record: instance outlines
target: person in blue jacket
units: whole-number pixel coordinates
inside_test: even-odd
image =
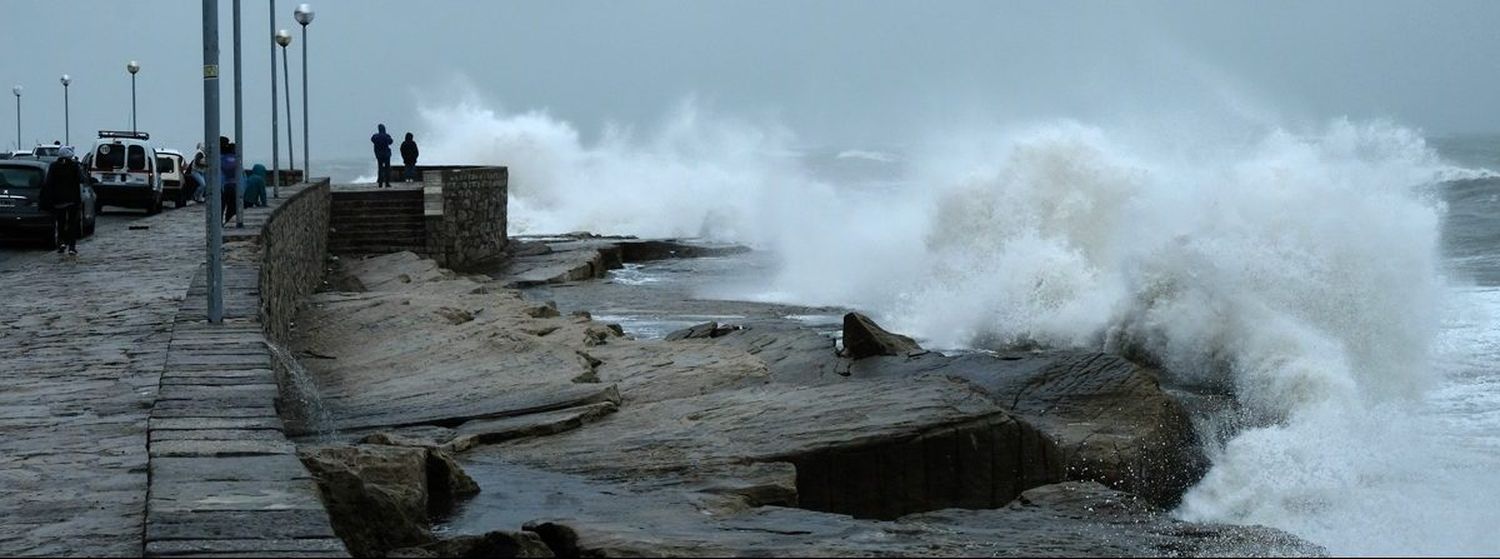
[[[238,187],[240,172],[240,163],[236,153],[235,145],[226,137],[221,136],[220,140],[221,186],[221,201],[223,216],[223,222],[227,224],[237,213],[235,198],[238,194]]]
[[[390,161],[392,154],[391,147],[394,142],[393,138],[386,132],[385,124],[379,124],[377,133],[370,138],[374,148],[374,152],[377,162],[377,175],[378,187],[390,187]]]

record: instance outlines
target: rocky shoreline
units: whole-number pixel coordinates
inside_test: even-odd
[[[845,315],[842,345],[804,326],[748,321],[748,324],[705,324],[644,341],[583,312],[563,315],[555,305],[527,300],[517,288],[591,280],[624,262],[721,254],[737,249],[576,235],[521,243],[509,266],[486,275],[458,275],[407,252],[344,262],[299,313],[294,350],[317,397],[292,399],[283,407],[290,431],[299,432],[299,454],[316,478],[337,532],[356,556],[622,556],[623,555],[1322,555],[1321,548],[1274,529],[1179,522],[1165,513],[1207,467],[1188,409],[1160,384],[1158,372],[1115,355],[1059,349],[949,355],[923,350],[914,340],[884,330],[861,314]],[[291,400],[316,402],[317,409],[298,409]]]

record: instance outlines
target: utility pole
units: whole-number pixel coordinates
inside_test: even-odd
[[[268,31],[273,34],[270,44],[270,70],[272,125],[273,160],[272,181],[273,198],[279,198],[280,173],[279,164],[279,153],[278,90],[278,80],[276,68],[276,51],[277,45],[274,34],[276,28],[275,24],[276,0],[269,0],[269,20]]]
[[[206,156],[208,163],[207,199],[209,203],[205,216],[207,228],[207,288],[208,293],[207,318],[210,323],[221,323],[223,318],[223,286],[221,222],[222,210],[221,189],[222,183],[219,147],[220,127],[218,12],[218,0],[202,0],[204,111],[204,129]]]
[[[235,157],[239,163],[236,173],[236,189],[234,195],[235,214],[236,228],[243,228],[243,206],[245,182],[245,155],[246,151],[243,145],[242,84],[241,43],[241,0],[233,0],[234,74]]]

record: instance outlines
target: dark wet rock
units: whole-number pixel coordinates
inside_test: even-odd
[[[818,384],[830,382],[842,382],[848,373],[851,361],[838,357],[834,341],[830,338],[803,328],[780,326],[751,326],[714,339],[715,345],[740,349],[762,361],[768,369],[772,379],[780,383],[803,384]]]
[[[524,311],[527,315],[533,318],[548,318],[561,316],[554,301],[548,301],[546,302],[529,308]]]
[[[849,313],[844,316],[844,328],[843,339],[845,356],[854,359],[876,356],[902,356],[923,352],[922,348],[910,337],[886,331],[865,315],[858,313]]]
[[[1059,444],[1064,454],[1069,479],[1098,481],[1110,487],[1142,495],[1160,506],[1175,506],[1181,495],[1205,473],[1207,465],[1190,416],[1174,396],[1161,388],[1156,373],[1115,355],[1085,352],[1057,351],[994,356],[980,353],[949,357],[929,353],[913,358],[883,357],[859,361],[851,370],[857,378],[935,374],[966,379],[990,393],[1003,407],[1025,418]]]
[[[523,529],[535,533],[561,556],[1022,556],[1065,557],[1159,556],[1166,557],[1228,556],[1321,556],[1326,550],[1280,531],[1268,528],[1182,522],[1137,497],[1090,482],[1072,482],[1032,488],[1008,506],[986,510],[950,509],[906,516],[890,521],[865,520],[792,508],[762,507],[731,514],[705,515],[689,503],[665,501],[636,502],[640,497],[624,495],[620,506],[642,511],[638,514],[587,514],[570,518],[542,518],[525,524]]]
[[[447,451],[436,449],[428,449],[426,457],[426,469],[428,496],[428,510],[431,515],[442,515],[452,510],[455,505],[464,499],[480,492],[480,488],[476,482],[464,472]]]
[[[748,252],[750,248],[738,245],[691,243],[672,240],[627,240],[619,243],[623,261],[632,263],[675,258],[694,258],[726,256]]]
[[[536,532],[522,532],[494,531],[479,535],[470,535],[447,538],[424,546],[400,549],[390,552],[386,557],[426,558],[431,557],[475,558],[500,558],[505,557],[528,558],[549,558],[555,556],[553,552]]]
[[[317,482],[335,531],[355,556],[378,556],[391,549],[420,545],[432,541],[428,525],[427,450],[419,448],[394,446],[362,445],[358,446],[325,446],[299,449],[299,456]]]
[[[660,476],[689,469],[708,471],[734,464],[783,462],[796,465],[798,506],[865,517],[892,518],[906,513],[950,507],[980,508],[1003,505],[1027,488],[1063,480],[1061,454],[1054,444],[1026,423],[1011,416],[964,382],[937,377],[922,379],[892,379],[802,387],[792,390],[772,385],[631,405],[609,420],[545,439],[529,439],[471,451],[529,465],[602,478]],[[734,485],[739,472],[715,483]]]
[[[710,338],[713,331],[718,328],[718,322],[706,322],[669,333],[664,337],[664,341],[675,341],[689,339],[699,339]]]
[[[708,339],[721,337],[742,329],[738,326],[730,325],[721,325],[717,322],[710,321],[672,332],[665,336],[664,341],[677,341],[691,339]]]
[[[556,434],[578,428],[615,412],[619,406],[613,402],[601,402],[566,409],[507,418],[469,421],[456,428],[456,436],[445,443],[444,447],[460,453],[482,444],[494,444],[510,440]]]
[[[376,444],[310,446],[299,449],[299,457],[317,482],[335,531],[355,556],[378,556],[391,549],[423,545],[431,542],[430,518],[447,513],[460,501],[479,492],[480,488],[446,451],[430,447]],[[396,442],[404,442],[399,439],[386,437]]]

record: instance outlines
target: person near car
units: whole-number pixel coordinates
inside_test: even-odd
[[[245,207],[263,207],[267,205],[266,194],[267,171],[262,164],[256,164],[247,176],[245,180],[244,191],[244,203]]]
[[[39,196],[42,207],[52,212],[56,220],[59,233],[59,243],[55,250],[60,255],[66,250],[69,255],[78,255],[76,244],[80,233],[79,228],[82,221],[82,210],[81,187],[83,180],[83,174],[71,147],[61,147],[58,153],[58,158],[50,164]]]
[[[207,176],[208,166],[207,157],[203,143],[199,142],[196,148],[196,152],[191,167],[192,180],[197,184],[192,191],[194,201],[201,203],[205,202],[207,192],[205,189],[208,185]]]
[[[221,205],[223,209],[223,222],[227,224],[236,215],[237,211],[234,197],[238,195],[238,186],[240,171],[240,162],[235,152],[236,146],[226,137],[220,136],[220,155],[222,188]]]
[[[373,144],[374,154],[377,161],[377,187],[386,187],[390,186],[389,174],[390,170],[391,146],[394,142],[393,138],[386,132],[385,124],[377,124],[378,131],[371,136],[370,140]]]
[[[415,166],[417,162],[419,154],[418,146],[414,139],[414,134],[409,132],[405,134],[405,138],[400,147],[400,152],[402,156],[404,167],[403,178],[404,182],[410,182],[416,179]]]

